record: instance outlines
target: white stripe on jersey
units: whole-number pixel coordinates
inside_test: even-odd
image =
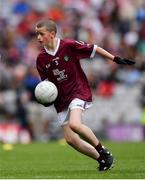
[[[95,56],[96,50],[98,46],[96,45],[94,45],[93,50],[91,54],[90,58],[93,58]]]

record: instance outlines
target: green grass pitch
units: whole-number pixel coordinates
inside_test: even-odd
[[[64,145],[57,142],[51,142],[49,143],[35,143],[24,145],[18,144],[14,146],[13,150],[7,151],[2,148],[2,144],[0,144],[0,179],[4,178],[6,179],[10,178],[17,179],[21,178],[25,179],[29,178],[46,179],[136,179],[141,179],[145,178],[145,142],[139,143],[135,143],[103,142],[113,153],[115,157],[116,161],[115,165],[113,169],[105,172],[97,172],[97,165],[95,161],[75,151],[70,147],[68,145]]]

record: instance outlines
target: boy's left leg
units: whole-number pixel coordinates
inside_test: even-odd
[[[98,139],[90,128],[83,124],[82,124],[81,120],[82,112],[84,110],[77,108],[75,109],[70,110],[69,121],[69,126],[71,129],[82,137],[94,147],[95,147],[99,144],[99,140]]]
[[[106,170],[111,168],[113,164],[113,158],[112,154],[108,151],[109,150],[103,147],[97,137],[95,135],[90,128],[85,125],[81,123],[82,110],[77,108],[75,109],[70,110],[69,121],[69,127],[75,132],[81,136],[95,148],[100,155],[100,165],[99,170],[101,171]],[[99,159],[98,160],[99,162]]]

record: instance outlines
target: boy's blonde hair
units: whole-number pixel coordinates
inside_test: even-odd
[[[50,32],[55,31],[53,32],[57,33],[57,28],[56,24],[53,20],[49,19],[45,20],[43,20],[39,21],[36,25],[37,28],[46,27],[46,29]]]

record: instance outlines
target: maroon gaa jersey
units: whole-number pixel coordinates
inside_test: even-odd
[[[58,90],[58,96],[54,104],[55,107],[58,113],[68,108],[68,106],[70,103],[74,98],[78,98],[87,101],[92,101],[92,96],[90,88],[86,76],[83,71],[80,64],[80,59],[85,58],[90,58],[94,56],[95,54],[96,49],[97,45],[91,45],[86,43],[73,40],[66,39],[62,40],[58,39],[57,47],[56,48],[55,52],[52,52],[48,51],[44,46],[44,48],[40,53],[37,58],[36,65],[41,78],[43,80],[47,79],[52,82],[57,86]]]

